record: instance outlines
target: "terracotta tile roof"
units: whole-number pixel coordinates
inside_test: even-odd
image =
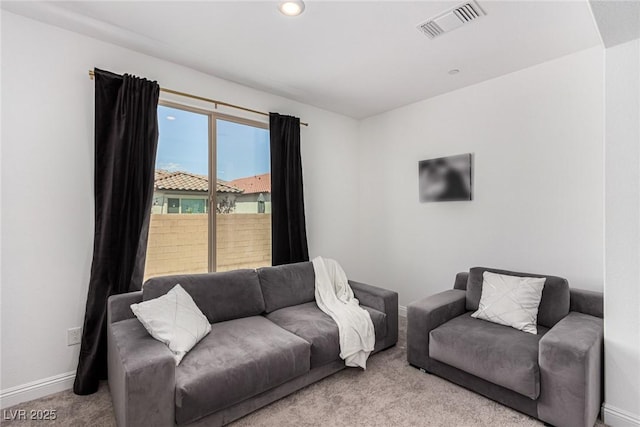
[[[207,192],[209,184],[207,176],[193,174],[182,171],[171,172],[163,170],[155,170],[155,190],[183,191],[188,191]],[[242,193],[241,189],[219,179],[216,184],[216,191],[220,193]]]
[[[229,182],[233,186],[243,190],[243,194],[270,193],[271,191],[271,177],[269,172],[265,174],[259,175],[243,178],[236,179]]]
[[[160,169],[156,169],[155,172],[155,176],[154,178],[156,182],[161,179],[171,174],[171,172],[166,170]]]
[[[227,182],[221,180],[217,180],[216,187],[216,191],[219,193],[243,193],[242,189],[239,188],[235,186],[231,185]]]

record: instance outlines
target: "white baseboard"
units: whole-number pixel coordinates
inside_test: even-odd
[[[406,318],[407,314],[407,307],[405,306],[399,305],[398,311],[398,315],[401,317],[402,317]]]
[[[21,385],[13,387],[0,391],[0,408],[4,409],[18,404],[24,402],[47,396],[54,393],[67,390],[73,387],[75,376],[75,371],[72,371]]]
[[[602,411],[605,424],[612,427],[640,427],[640,415],[631,413],[627,411],[610,405],[605,402],[602,406]]]

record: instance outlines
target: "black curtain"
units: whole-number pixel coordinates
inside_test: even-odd
[[[299,118],[270,113],[271,180],[272,222],[272,265],[279,265],[309,260],[306,233],[302,168],[300,149],[300,122]]]
[[[95,68],[95,177],[94,181],[95,217],[94,249],[79,360],[74,386],[74,393],[83,395],[95,392],[101,379],[105,379],[107,374],[106,309],[108,296],[141,289],[154,181],[154,168],[158,137],[157,108],[160,88],[157,83],[128,75],[121,76]]]

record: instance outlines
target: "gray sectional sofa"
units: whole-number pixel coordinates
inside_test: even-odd
[[[338,331],[335,322],[318,308],[314,302],[315,276],[312,264],[308,262],[283,266],[218,273],[161,277],[148,280],[141,291],[109,297],[108,305],[108,379],[118,426],[224,425],[344,368],[344,363],[340,358]],[[211,332],[189,352],[178,367],[168,347],[151,337],[130,310],[129,305],[164,295],[178,283],[185,289],[212,325]],[[395,345],[398,338],[398,295],[394,292],[356,282],[349,282],[362,307],[371,314],[376,337],[375,352]]]
[[[593,427],[603,399],[602,389],[603,361],[603,295],[599,293],[569,288],[567,280],[559,277],[520,273],[479,267],[457,275],[454,288],[410,304],[407,309],[407,357],[410,364],[558,427]],[[484,271],[519,276],[546,278],[538,314],[538,334],[534,335],[505,326],[470,317],[470,313],[477,310],[481,295]]]

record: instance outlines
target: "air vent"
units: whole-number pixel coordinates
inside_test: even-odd
[[[485,13],[475,0],[473,0],[459,5],[428,20],[417,27],[423,34],[432,39],[469,23],[485,15]]]

